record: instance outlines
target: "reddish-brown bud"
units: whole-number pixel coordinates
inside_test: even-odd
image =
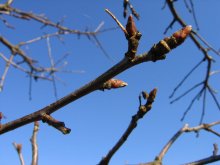
[[[126,28],[126,30],[129,36],[130,37],[134,35],[135,35],[135,34],[137,31],[134,20],[131,14],[128,18]]]
[[[157,92],[157,88],[154,88],[149,94],[149,95],[148,99],[153,100],[155,99]]]
[[[102,89],[108,89],[119,88],[124,87],[128,85],[127,83],[121,80],[115,79],[111,79],[109,80],[103,84]]]
[[[178,43],[182,43],[190,33],[192,31],[192,27],[193,26],[189,25],[176,32],[172,35],[177,41]]]

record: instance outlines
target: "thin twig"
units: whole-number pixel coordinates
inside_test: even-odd
[[[194,31],[191,32],[190,37],[194,43],[204,55],[204,61],[208,62],[207,63],[206,75],[203,81],[201,82],[204,82],[200,85],[204,86],[201,88],[204,89],[203,91],[199,93],[198,97],[200,97],[207,88],[209,88],[208,90],[211,94],[213,98],[216,103],[217,107],[220,108],[219,104],[214,94],[209,86],[209,81],[212,65],[214,61],[212,57],[208,54],[208,51],[211,50],[217,55],[220,55],[219,51],[217,51],[205,40],[196,32]],[[166,2],[173,16],[173,19],[177,22],[182,26],[186,26],[186,24],[183,20],[179,15],[179,14],[175,8],[173,0],[166,0]],[[194,8],[194,7],[191,0],[190,2],[191,4],[191,8]],[[187,93],[192,90],[187,90],[183,95],[187,94]],[[206,48],[201,44],[205,44]],[[180,96],[179,98],[175,100],[177,100],[181,98]],[[204,114],[204,108],[202,113]],[[173,95],[175,91],[176,90],[174,90]],[[205,104],[203,101],[203,105]],[[200,64],[199,62],[198,66]],[[195,69],[197,67],[196,65]],[[193,10],[195,9],[191,9]],[[194,102],[193,100],[192,102]]]
[[[3,88],[6,76],[8,72],[10,66],[13,60],[14,56],[13,54],[12,54],[9,59],[6,63],[5,69],[1,78],[0,79],[0,93],[3,89]]]
[[[21,150],[22,152],[22,144],[18,144],[14,142],[13,141],[13,146],[14,146],[18,154],[21,165],[25,165],[23,156]]]
[[[201,130],[205,130],[209,129],[214,126],[220,124],[220,121],[215,121],[217,122],[213,122],[208,124],[201,124],[195,127],[189,127],[188,124],[186,124],[178,131],[173,136],[163,148],[160,153],[156,156],[155,160],[162,162],[163,157],[164,157],[170,148],[179,137],[184,133],[193,132],[197,132]],[[213,160],[212,160],[213,162],[215,161]],[[220,160],[219,158],[218,160]]]
[[[177,91],[187,79],[202,63],[203,62],[205,61],[203,60],[201,60],[198,64],[193,67],[181,81],[174,89],[171,95],[170,96],[171,99],[174,95],[176,91],[177,93]]]
[[[57,100],[58,98],[57,91],[55,79],[54,77],[55,73],[53,70],[54,69],[55,71],[55,66],[53,56],[52,58],[51,46],[49,37],[46,38],[48,52],[48,56],[50,61],[51,67],[52,69],[50,74],[52,78],[52,82],[54,91],[54,95]]]
[[[199,124],[202,124],[205,114],[206,102],[206,90],[207,92],[206,88],[204,88],[203,93],[203,100],[202,111],[200,120]]]
[[[121,29],[127,37],[128,34],[127,31],[125,28],[120,22],[114,15],[110,10],[106,9],[104,10],[111,16]]]
[[[211,50],[216,54],[220,56],[220,52],[212,47],[200,34],[194,31],[191,32],[196,35],[208,48],[210,50]]]
[[[220,110],[220,104],[218,100],[214,94],[210,86],[208,86],[209,93],[210,93],[216,104],[219,110]]]
[[[30,140],[32,145],[32,161],[31,165],[38,165],[38,148],[37,139],[37,135],[39,128],[39,122],[37,121],[34,122],[34,127],[32,136]]]
[[[173,19],[170,23],[165,30],[163,34],[166,34],[170,28],[171,30],[172,28],[172,27],[176,21],[176,19]]]
[[[196,17],[196,13],[194,7],[193,1],[192,0],[188,0],[190,1],[191,9],[194,21],[195,21],[195,24],[197,28],[198,31],[199,29],[198,21]]]
[[[110,56],[106,51],[99,40],[98,39],[96,35],[92,35],[93,39],[94,37],[95,42],[100,49],[107,58],[112,62],[113,62],[113,60]]]
[[[202,88],[191,101],[189,105],[182,116],[181,121],[183,121],[188,113],[192,107],[195,101],[198,100],[199,96],[203,93],[204,89],[205,88]]]
[[[215,162],[220,160],[220,155],[215,155],[217,156],[211,156],[203,159],[188,163],[183,164],[185,165],[203,165]]]
[[[203,85],[204,82],[201,82],[197,84],[192,87],[179,96],[175,98],[175,99],[170,102],[171,104],[177,101],[189,93],[193,90],[202,85]]]
[[[118,141],[108,153],[99,163],[99,165],[108,165],[109,162],[112,157],[125,142],[134,129],[137,127],[137,123],[139,120],[139,119],[143,118],[146,113],[150,111],[152,107],[152,103],[153,103],[156,96],[157,90],[155,87],[149,94],[148,98],[147,99],[146,97],[147,101],[145,105],[141,105],[140,103],[139,110],[137,112],[132,118],[128,127],[121,137]]]

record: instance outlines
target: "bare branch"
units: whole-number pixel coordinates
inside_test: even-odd
[[[54,91],[54,95],[56,99],[58,98],[56,84],[54,76],[55,76],[55,72],[53,70],[57,70],[55,68],[54,58],[53,60],[51,49],[51,46],[49,37],[46,38],[46,39],[48,51],[48,56],[50,61],[51,67],[52,69],[50,73],[50,74],[52,78],[53,87]]]
[[[202,63],[203,62],[205,61],[203,60],[201,60],[198,64],[193,67],[188,73],[180,82],[174,89],[171,95],[170,94],[170,98],[172,98],[177,90],[178,90],[187,79]]]
[[[191,132],[197,132],[201,130],[205,130],[209,129],[214,126],[220,124],[220,121],[217,121],[212,123],[206,124],[202,124],[195,127],[189,127],[188,124],[186,124],[175,134],[163,148],[159,154],[155,159],[156,160],[160,160],[162,163],[162,160],[165,155],[168,151],[169,149],[173,144],[182,134],[186,132],[186,133]],[[220,160],[219,158],[218,160]]]
[[[161,60],[165,59],[167,53],[178,46],[183,43],[189,33],[188,28],[186,27],[179,31],[175,32],[172,36],[173,37],[168,37],[156,44],[149,50],[151,51],[135,56],[133,60],[131,60],[125,57],[117,64],[98,77],[82,87],[49,105],[35,112],[18,119],[2,125],[0,129],[0,134],[2,134],[22,126],[32,122],[37,121],[42,119],[42,114],[47,115],[49,115],[53,113],[64,106],[100,88],[103,84],[105,82],[119,74],[127,69],[144,62]],[[186,28],[188,33],[185,32]]]
[[[120,22],[114,15],[115,14],[111,13],[111,11],[107,9],[104,10],[111,16],[121,29],[127,37],[127,35],[128,35],[126,30],[122,24]]]
[[[108,153],[99,163],[99,165],[107,165],[112,157],[125,142],[134,129],[137,127],[137,123],[139,120],[139,119],[143,118],[145,114],[151,110],[153,102],[156,96],[157,90],[155,87],[149,94],[148,98],[145,99],[147,100],[146,104],[142,105],[139,106],[139,110],[137,112],[132,118],[128,127],[121,137],[118,141]]]
[[[215,155],[217,156],[211,156],[203,159],[188,163],[184,164],[185,165],[202,165],[212,163],[220,160],[220,155]]]
[[[208,90],[211,94],[218,108],[220,108],[219,104],[213,92],[209,90],[209,80],[212,66],[214,61],[212,57],[208,54],[208,51],[211,50],[217,55],[219,55],[220,53],[217,51],[205,40],[196,32],[192,30],[192,33],[190,33],[190,37],[194,43],[199,49],[202,53],[204,57],[203,60],[207,63],[207,67],[205,75],[206,75],[204,79],[200,85],[204,86],[202,87],[203,91],[198,93],[198,95],[204,94],[204,99],[205,97],[205,93],[208,87]],[[179,15],[179,14],[175,8],[174,3],[176,1],[170,0],[166,0],[166,2],[173,16],[173,20],[170,25],[174,24],[172,23],[174,22],[178,22],[182,27],[186,26],[186,24],[183,20]],[[175,92],[181,85],[185,80],[191,73],[194,70],[200,65],[200,63],[194,67],[191,72],[189,72],[185,78],[182,81],[174,90],[173,94],[171,95],[172,97]],[[190,91],[195,88],[193,86],[191,89],[187,91],[181,96],[176,99],[175,100],[175,101],[181,98]],[[190,1],[191,9],[194,10],[194,7],[192,1]],[[205,109],[203,107],[201,119],[202,120]],[[205,105],[205,102],[203,98],[203,105]],[[196,20],[195,15],[194,13],[194,18],[196,22]],[[201,44],[203,44],[208,48],[206,48]],[[195,102],[194,101],[194,98],[193,100],[191,103]],[[188,111],[189,110],[185,111],[188,112]]]
[[[177,101],[188,94],[189,93],[193,90],[202,85],[203,85],[204,82],[201,82],[197,84],[192,87],[176,98],[170,102],[171,104]]]

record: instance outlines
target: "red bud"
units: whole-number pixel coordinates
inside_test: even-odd
[[[102,88],[104,89],[108,89],[119,88],[124,87],[128,85],[127,83],[121,80],[115,79],[112,79],[108,80],[108,81],[104,83]]]
[[[180,42],[183,42],[190,33],[192,31],[192,27],[193,26],[189,25],[176,32],[172,35],[174,38]]]
[[[128,18],[126,28],[127,32],[129,36],[130,37],[134,35],[135,35],[135,34],[137,31],[134,20],[131,14]]]

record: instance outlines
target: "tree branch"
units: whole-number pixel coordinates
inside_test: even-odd
[[[23,157],[21,150],[22,150],[22,144],[18,144],[14,142],[13,143],[13,144],[18,154],[21,165],[25,165]]]
[[[109,162],[112,157],[125,142],[129,136],[136,127],[139,120],[140,119],[144,117],[144,115],[150,111],[152,107],[152,105],[156,96],[157,90],[156,88],[150,92],[148,97],[144,99],[146,99],[147,100],[146,104],[142,105],[140,103],[139,109],[135,115],[133,116],[132,117],[132,121],[131,119],[130,123],[128,127],[121,137],[118,141],[108,153],[99,163],[99,165],[108,165]],[[146,92],[141,92],[144,93]]]
[[[38,150],[37,139],[37,135],[39,128],[39,124],[36,120],[36,122],[34,122],[34,127],[32,136],[30,140],[32,145],[32,161],[31,165],[38,165]]]
[[[183,43],[183,42],[191,31],[191,26],[186,26],[186,27],[176,32],[170,37],[168,37],[156,44],[147,52],[136,56],[131,60],[125,56],[120,62],[95,79],[80,88],[64,97],[39,110],[35,112],[18,119],[7,123],[2,125],[0,129],[0,134],[2,134],[22,126],[35,121],[42,120],[42,116],[44,116],[44,114],[49,115],[53,113],[64,106],[90,93],[96,90],[101,88],[103,84],[104,83],[115,76],[128,69],[135,66],[136,65],[145,62],[161,60],[165,59],[167,53],[178,46]]]

